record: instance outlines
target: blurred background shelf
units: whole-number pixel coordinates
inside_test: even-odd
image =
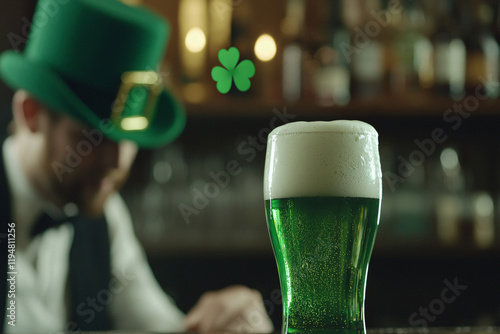
[[[250,100],[242,98],[234,98],[223,101],[207,102],[200,104],[186,103],[187,114],[192,117],[227,117],[231,118],[244,117],[273,117],[273,108],[282,109],[286,106],[287,112],[303,118],[314,118],[327,120],[342,117],[350,118],[369,117],[409,117],[442,116],[449,109],[453,109],[453,105],[463,105],[463,100],[454,100],[444,97],[430,97],[425,95],[400,97],[388,95],[370,99],[352,101],[346,105],[323,106],[304,103],[288,103],[284,100],[271,103],[261,100]],[[492,116],[500,116],[500,99],[489,99],[480,102],[479,106],[470,113]],[[467,114],[470,107],[462,108]]]
[[[446,281],[456,279],[468,288],[427,325],[431,326],[470,325],[474,326],[500,325],[500,292],[496,279],[500,274],[500,92],[500,0],[495,0],[164,0],[127,0],[154,9],[170,22],[172,30],[166,55],[158,71],[186,106],[188,121],[184,134],[168,147],[140,152],[127,185],[122,192],[132,214],[135,229],[159,282],[174,298],[183,310],[188,310],[203,291],[240,283],[260,290],[276,326],[280,323],[279,283],[265,220],[262,185],[266,139],[271,128],[293,120],[359,119],[371,123],[379,132],[384,185],[381,220],[368,278],[366,315],[368,327],[411,327],[409,316],[439,297]],[[233,89],[227,94],[219,94],[210,75],[211,68],[219,65],[218,51],[237,46],[242,59],[252,59],[257,69],[250,90],[244,94]],[[36,0],[0,1],[0,50],[13,49],[22,50]],[[9,121],[12,92],[0,82],[0,118],[5,124]],[[261,46],[257,41],[267,33],[275,44]],[[449,109],[466,104],[464,114],[448,114]],[[436,129],[441,129],[438,142],[433,134]],[[484,101],[478,99],[477,92],[488,97]],[[288,116],[272,121],[286,112]]]

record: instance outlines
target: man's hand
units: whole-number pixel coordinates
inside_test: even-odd
[[[187,330],[203,332],[220,330],[229,331],[253,333],[271,333],[274,329],[272,323],[266,313],[261,294],[257,291],[243,286],[233,286],[217,291],[205,293],[187,315],[186,320],[186,324]]]

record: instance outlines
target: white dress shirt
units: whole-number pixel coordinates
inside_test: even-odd
[[[16,312],[15,327],[8,324],[9,318],[5,319],[3,333],[43,333],[71,330],[74,325],[67,319],[70,314],[68,299],[68,284],[69,254],[74,232],[72,224],[65,224],[49,230],[31,240],[30,233],[35,220],[46,206],[43,201],[27,181],[21,168],[14,140],[11,136],[4,142],[3,149],[4,163],[10,190],[13,220],[16,224],[16,294],[15,298]],[[148,264],[143,250],[134,234],[130,215],[125,204],[119,194],[114,194],[105,204],[105,216],[109,227],[112,277],[107,290],[102,290],[95,296],[89,296],[87,303],[78,305],[79,312],[90,320],[96,312],[101,312],[106,307],[111,319],[113,329],[157,331],[165,332],[184,331],[184,315],[164,292],[158,284]]]

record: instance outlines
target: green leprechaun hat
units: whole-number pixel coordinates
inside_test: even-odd
[[[186,119],[183,107],[172,94],[163,87],[162,81],[156,70],[165,52],[170,30],[169,25],[159,16],[144,8],[128,6],[117,0],[39,0],[24,54],[9,50],[0,55],[0,76],[12,89],[24,89],[53,111],[71,116],[98,129],[106,124],[106,136],[114,141],[129,140],[136,142],[141,147],[156,147],[172,141],[179,136],[184,127]]]

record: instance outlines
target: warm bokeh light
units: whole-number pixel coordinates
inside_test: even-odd
[[[134,131],[143,130],[147,128],[149,124],[148,119],[142,116],[136,116],[134,117],[129,117],[122,119],[121,124],[122,129],[125,130],[130,131]]]
[[[205,34],[200,28],[196,27],[191,29],[190,29],[186,35],[185,42],[186,48],[190,51],[194,53],[195,53],[199,52],[203,50],[206,44],[206,38]]]
[[[207,34],[209,28],[208,21],[208,4],[206,0],[179,0],[179,10],[178,14],[179,24],[179,51],[182,67],[182,72],[184,76],[190,80],[196,81],[206,73],[207,49],[206,45],[208,41]]]
[[[262,61],[268,61],[274,58],[277,50],[275,41],[273,37],[268,34],[263,34],[256,40],[254,51],[258,59]]]

